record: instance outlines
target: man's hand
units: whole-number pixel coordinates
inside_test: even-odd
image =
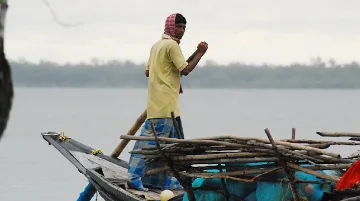
[[[207,43],[203,41],[204,42],[200,42],[197,47],[198,52],[202,54],[203,56],[205,54],[208,48],[208,44]]]
[[[187,76],[196,66],[202,57],[206,52],[208,48],[208,44],[205,42],[200,42],[197,47],[197,49],[194,53],[188,60],[188,65],[181,71],[181,75],[183,75]]]

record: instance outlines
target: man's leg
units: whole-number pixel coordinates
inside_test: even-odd
[[[145,164],[144,160],[143,155],[139,154],[131,154],[129,164],[128,170],[129,178],[129,187],[134,189],[146,191],[148,189],[143,186],[143,183],[154,188],[177,189],[182,189],[182,187],[179,183],[175,177],[170,176],[168,172],[159,173],[154,175],[146,176],[148,177],[141,178],[145,170],[152,169],[160,166],[157,164]],[[161,119],[152,119],[155,129],[156,133],[158,137],[163,137],[178,138],[171,118],[165,118]],[[154,135],[149,120],[146,120],[141,132],[140,136],[154,137]],[[147,146],[154,146],[156,145],[154,141],[141,141],[137,140],[134,146],[134,149],[139,149],[143,148]],[[181,120],[179,126],[181,131],[182,129]]]
[[[144,191],[148,191],[148,189],[143,186],[141,179],[145,165],[143,157],[143,155],[139,154],[131,154],[130,157],[128,168],[128,186],[133,189]],[[137,140],[135,143],[133,150],[141,148],[145,146],[146,146],[146,142]],[[146,125],[148,120],[146,120],[141,132],[140,136],[144,136],[145,132],[147,132]]]
[[[163,173],[159,173],[154,175],[147,176],[142,178],[142,176],[147,170],[156,168],[161,166],[155,163],[145,164],[144,160],[144,156],[141,154],[131,154],[128,169],[129,180],[128,184],[130,188],[144,191],[149,190],[143,186],[150,186],[153,188],[162,188],[166,182],[167,175]],[[153,137],[154,135],[150,124],[150,120],[154,124],[155,130],[158,137],[171,137],[173,131],[173,127],[172,123],[171,118],[160,118],[156,119],[146,120],[141,132],[140,136]],[[152,146],[156,145],[155,141],[144,141],[136,140],[135,144],[133,149],[141,149],[145,147]],[[164,143],[163,141],[159,143]]]

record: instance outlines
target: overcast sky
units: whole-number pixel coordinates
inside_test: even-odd
[[[293,62],[308,62],[311,57],[319,56],[327,60],[333,58],[340,62],[360,61],[360,0],[303,0],[299,1],[287,0],[180,0],[175,1],[155,0],[47,0],[63,23],[78,25],[71,27],[65,27],[60,25],[53,19],[50,10],[42,0],[9,0],[10,7],[7,14],[6,25],[6,48],[7,56],[11,59],[18,59],[23,58],[30,61],[49,60],[62,63],[67,62],[89,61],[93,56],[104,60],[111,59],[132,60],[138,63],[146,61],[152,44],[159,39],[163,31],[165,19],[170,13],[181,12],[187,19],[188,23],[186,32],[180,45],[186,58],[194,51],[198,43],[203,40],[208,42],[209,46],[208,52],[202,60],[213,60],[219,63],[236,62],[286,64]]]

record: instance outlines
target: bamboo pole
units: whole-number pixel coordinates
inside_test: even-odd
[[[360,137],[360,133],[346,132],[317,132],[315,133],[323,137]]]
[[[131,128],[127,133],[126,135],[131,136],[135,135],[138,130],[142,124],[143,124],[147,117],[147,110],[144,110],[143,112],[138,118],[134,124]],[[117,158],[118,157],[129,142],[130,140],[125,139],[120,142],[114,150],[111,155],[111,157]]]
[[[158,140],[161,141],[172,143],[189,143],[194,144],[213,145],[222,145],[235,148],[243,148],[244,146],[234,143],[223,142],[212,140],[195,140],[179,139],[162,137],[158,137]],[[155,138],[153,137],[134,136],[123,135],[120,138],[122,139],[133,140],[155,141]]]
[[[298,143],[315,144],[321,144],[338,145],[360,145],[360,143],[358,142],[353,142],[337,141],[326,141],[312,140],[302,139],[292,140],[284,139],[286,140],[281,140],[279,141],[284,141],[292,143]],[[349,140],[351,140],[350,138]]]
[[[335,182],[337,182],[341,179],[339,177],[335,176],[326,175],[316,171],[303,167],[296,165],[297,164],[287,162],[286,165],[291,168],[301,171],[306,173],[311,174],[320,178],[328,180]]]
[[[175,118],[174,112],[171,112],[172,122],[173,120],[173,125],[177,133],[178,140],[179,139],[183,139],[184,137],[181,132],[179,127],[178,123]]]
[[[183,161],[174,161],[174,162],[177,166],[186,165],[205,164],[227,164],[246,163],[267,162],[278,162],[278,158],[274,157],[254,157],[250,158],[228,158],[224,159],[224,158],[219,159],[201,160]]]
[[[292,138],[290,139],[295,140],[295,132],[296,132],[295,128],[292,128]]]
[[[348,140],[356,141],[360,141],[360,137],[352,137]]]

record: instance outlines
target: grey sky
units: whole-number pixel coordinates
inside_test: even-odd
[[[204,60],[213,60],[219,63],[238,62],[287,64],[291,62],[308,62],[311,57],[319,56],[325,59],[333,58],[340,62],[360,61],[360,7],[360,0],[303,0],[299,1],[287,0],[181,0],[174,1],[156,0],[151,1],[147,0],[48,0],[60,19],[69,24],[82,24],[74,27],[63,27],[56,23],[52,17],[50,11],[41,0],[9,0],[10,5],[6,21],[6,49],[8,57],[12,59],[23,58],[32,61],[37,61],[41,59],[59,62],[68,62],[88,61],[94,57],[102,59],[129,59],[138,63],[146,61],[151,46],[162,34],[165,20],[168,15],[174,12],[181,12],[187,19],[188,23],[186,32],[181,44],[184,55],[188,57],[195,49],[198,43],[203,40],[208,42],[209,48]]]

